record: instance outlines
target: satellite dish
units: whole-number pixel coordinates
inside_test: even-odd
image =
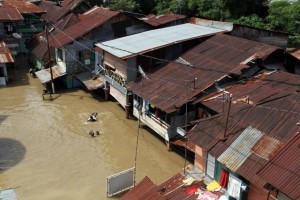
[[[13,33],[13,37],[15,37],[17,39],[21,39],[23,37],[21,35],[17,33]]]

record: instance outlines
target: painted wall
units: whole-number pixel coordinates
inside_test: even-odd
[[[195,158],[194,165],[199,168],[202,172],[206,172],[206,162],[207,152],[204,151],[201,147],[197,146],[195,146]]]

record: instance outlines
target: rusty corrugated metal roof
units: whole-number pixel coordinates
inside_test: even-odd
[[[42,9],[46,10],[46,14],[43,15],[43,18],[52,22],[53,23],[57,22],[60,19],[68,13],[69,11],[68,9],[57,5],[57,3],[55,2],[44,0],[39,3],[39,7],[44,8]]]
[[[98,27],[120,13],[119,11],[113,11],[105,8],[99,7],[93,7],[93,8],[86,12],[81,15],[80,18],[81,21],[66,29],[62,32],[60,32],[54,35],[56,39],[55,44],[54,42],[54,47],[58,48],[71,42],[75,40],[89,32]]]
[[[24,20],[23,16],[20,13],[16,8],[10,5],[5,1],[1,1],[0,12],[0,21],[19,21]]]
[[[295,49],[289,53],[298,59],[300,60],[300,48],[296,49]]]
[[[0,63],[10,63],[14,62],[14,60],[8,47],[4,41],[0,41]]]
[[[35,36],[30,42],[28,46],[29,50],[40,60],[41,60],[45,62],[49,61],[48,54],[48,50],[45,31],[43,31]],[[48,36],[50,49],[51,58],[55,58],[55,50],[53,47],[54,41],[55,41],[52,34],[55,34],[79,22],[80,21],[78,17],[74,14],[70,14],[58,21],[51,27],[55,29]]]
[[[211,154],[217,157],[223,153],[239,136],[241,132],[250,126],[266,134],[266,136],[261,138],[261,140],[251,147],[251,154],[242,162],[236,164],[239,166],[233,166],[234,170],[241,175],[261,188],[266,182],[254,174],[273,156],[282,148],[282,144],[287,142],[297,131],[297,124],[300,119],[300,108],[299,104],[300,100],[300,94],[296,92],[288,95],[284,94],[280,96],[274,96],[273,99],[270,98],[263,102],[255,106],[247,106],[242,109],[234,110],[230,113],[228,127],[226,136],[228,139],[224,141],[219,138],[222,138],[225,130],[225,125],[227,116],[223,114],[219,114],[208,119],[200,120],[198,124],[188,133],[189,142],[201,147],[206,151],[210,151]]]
[[[157,15],[151,14],[146,16],[140,19],[142,20],[146,23],[154,27],[157,27],[168,24],[168,23],[183,19],[187,18],[185,17],[187,16],[183,15],[172,13],[168,13],[161,15]]]
[[[205,186],[205,184],[201,181],[195,181],[190,185],[186,186],[182,181],[188,177],[184,176],[182,173],[178,173],[173,176],[158,186],[154,184],[153,183],[148,177],[146,177],[136,186],[131,190],[124,195],[120,200],[142,200],[140,199],[147,200],[184,200],[196,200],[198,196],[198,194],[187,194],[186,192],[189,188],[196,187]]]
[[[213,36],[181,56],[185,60],[195,67],[184,66],[178,63],[170,63],[150,75],[148,80],[143,80],[143,84],[139,81],[132,82],[128,84],[129,88],[136,94],[149,101],[160,109],[168,113],[173,112],[190,100],[216,81],[237,67],[240,67],[240,63],[246,60],[255,54],[259,54],[265,57],[270,53],[276,51],[278,47],[275,47],[223,34]],[[198,78],[195,82],[195,88],[193,91],[195,78]],[[259,53],[261,52],[269,52],[267,53]],[[143,86],[143,93],[142,90],[142,84]]]
[[[125,194],[125,195],[120,198],[120,200],[139,200],[144,199],[158,200],[162,200],[164,199],[163,196],[158,193],[157,186],[151,180],[151,179],[146,176],[145,178],[132,189]]]
[[[42,8],[38,6],[33,3],[26,1],[10,0],[3,0],[5,1],[9,4],[14,7],[22,14],[31,14],[33,13],[38,14],[42,14],[47,12]]]
[[[96,89],[104,87],[104,83],[101,79],[100,77],[93,77],[93,74],[90,72],[83,72],[76,75],[76,77],[86,86],[88,90],[96,90]]]
[[[295,91],[300,88],[300,80],[299,75],[292,74],[286,72],[278,71],[264,77],[258,77],[251,80],[246,81],[234,84],[223,88],[226,92],[231,93],[233,97],[232,106],[235,107],[241,107],[247,104],[255,105],[260,103],[268,99],[284,93],[291,93]],[[194,103],[200,102],[207,107],[221,114],[224,110],[224,103],[225,99],[224,92],[218,91],[194,101]],[[245,104],[241,104],[243,101]]]
[[[72,10],[76,7],[81,3],[85,1],[83,0],[64,0],[61,4],[61,6],[69,10]]]
[[[240,134],[238,138],[236,138],[234,142],[217,158],[218,161],[223,164],[231,170],[231,171],[236,172],[239,168],[248,158],[251,154],[251,150],[254,145],[260,140],[263,135],[264,134],[260,131],[250,126],[249,126]]]
[[[300,133],[295,134],[279,153],[266,165],[258,172],[258,175],[266,181],[288,196],[292,199],[299,200],[300,198],[300,183],[299,185],[300,180],[299,167],[300,150],[299,146],[300,142]]]
[[[36,76],[39,78],[42,83],[46,83],[51,81],[51,75],[50,68],[47,68],[48,69],[43,69],[39,71],[35,72]],[[59,65],[54,65],[56,66],[51,67],[52,69],[53,79],[59,78],[60,77],[66,74],[66,68]]]

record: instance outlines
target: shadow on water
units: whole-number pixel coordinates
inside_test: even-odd
[[[22,161],[25,155],[26,151],[25,147],[24,146],[22,143],[14,139],[8,138],[0,138],[0,172],[1,172],[5,171],[15,166]]]

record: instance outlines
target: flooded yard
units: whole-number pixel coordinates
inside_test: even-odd
[[[27,72],[27,68],[18,67],[13,81],[9,86],[0,88],[0,185],[1,189],[14,188],[21,200],[80,200],[84,199],[93,200],[108,199],[106,193],[106,178],[113,174],[134,167],[135,148],[137,131],[137,121],[132,119],[127,120],[123,109],[115,102],[94,98],[91,94],[80,89],[75,89],[64,91],[53,101],[44,101],[41,95],[43,87],[40,81],[31,77]],[[173,152],[167,151],[166,145],[155,136],[145,129],[141,129],[138,149],[137,168],[137,183],[147,174],[157,185],[182,169],[184,164],[183,158]],[[87,122],[88,116],[94,112],[98,112],[98,122]],[[93,138],[88,134],[91,129],[99,131],[101,135]]]

